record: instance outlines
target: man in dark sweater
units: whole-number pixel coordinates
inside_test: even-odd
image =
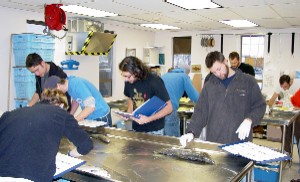
[[[26,61],[26,66],[27,68],[30,72],[35,74],[36,80],[36,91],[32,97],[32,98],[28,104],[28,106],[32,106],[38,102],[41,98],[41,94],[44,88],[44,84],[46,79],[49,77],[54,75],[64,79],[67,77],[67,74],[59,67],[52,62],[46,62],[42,59],[40,55],[36,53],[32,53],[27,56]],[[67,92],[66,94],[68,101],[68,105],[70,106],[68,110],[69,112],[71,109],[71,98]]]
[[[41,182],[52,181],[52,178],[56,170],[56,166],[55,162],[60,143],[63,136],[67,137],[77,148],[76,148],[69,153],[73,156],[80,154],[85,155],[93,148],[93,144],[87,133],[80,127],[74,117],[65,111],[68,105],[67,104],[65,95],[61,91],[54,89],[56,90],[45,90],[42,95],[43,100],[39,103],[31,107],[20,108],[9,112],[5,112],[0,119],[0,182],[2,177],[24,178],[32,181]]]

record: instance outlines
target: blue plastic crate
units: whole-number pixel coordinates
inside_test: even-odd
[[[54,49],[41,49],[37,52],[42,58],[42,59],[48,62],[54,61]]]
[[[33,94],[34,94],[36,89],[35,84],[35,82],[27,81],[29,82],[17,82],[15,81],[16,98],[19,98],[28,99],[32,98]]]
[[[261,164],[256,164],[254,167],[254,181],[259,182],[277,182],[278,180],[279,175],[278,173],[279,165]]]
[[[13,49],[15,64],[15,66],[25,66],[26,64],[26,58],[28,54],[33,53],[37,53],[41,50],[38,49],[28,48],[24,49]]]
[[[35,82],[35,75],[32,73],[26,68],[14,68],[13,71],[14,69],[13,73],[14,71],[14,81],[17,82]]]
[[[13,49],[15,64],[15,66],[25,66],[26,64],[26,59],[28,55],[28,54],[35,53],[39,54],[42,58],[43,60],[48,61],[50,62],[54,60],[54,49],[41,49],[31,48],[27,48],[25,49]]]
[[[20,108],[27,107],[28,103],[28,100],[15,100],[15,108]]]
[[[50,43],[54,43],[54,38],[50,36],[34,34],[26,33],[24,34],[15,34],[12,36],[12,40],[13,44],[19,42],[39,42]]]
[[[38,49],[54,49],[55,47],[55,43],[51,43],[37,42],[18,42],[13,44],[13,49],[25,49],[29,48]]]

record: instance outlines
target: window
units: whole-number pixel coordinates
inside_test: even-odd
[[[242,48],[241,60],[246,63],[252,65],[255,71],[255,77],[261,89],[262,89],[263,74],[264,56],[264,45],[265,37],[262,35],[254,35],[256,36],[250,35],[244,35],[241,37],[242,41],[241,40],[242,44],[241,46]]]
[[[191,37],[174,37],[173,40],[173,67],[175,68],[179,68],[190,69],[191,61]]]
[[[113,53],[113,49],[112,47],[108,55],[100,55],[99,61],[100,59],[99,68],[99,90],[103,97],[108,97],[112,96],[112,73]]]

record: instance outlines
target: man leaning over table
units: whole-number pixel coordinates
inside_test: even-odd
[[[197,103],[195,106],[191,121],[187,128],[188,133],[181,136],[180,141],[182,145],[185,145],[195,137],[199,137],[200,133],[205,126],[207,126],[207,133],[206,140],[208,141],[220,143],[226,143],[237,142],[241,140],[252,141],[252,128],[259,124],[265,113],[266,105],[265,99],[263,97],[260,89],[256,81],[253,76],[246,74],[239,70],[234,70],[228,66],[228,62],[222,53],[217,51],[215,51],[208,54],[205,61],[207,67],[212,73],[211,77],[204,86]]]
[[[166,102],[166,106],[162,109],[154,114],[148,117],[142,114],[138,120],[138,118],[130,117],[133,121],[132,126],[133,130],[139,132],[146,132],[151,134],[162,135],[164,134],[164,117],[172,112],[172,105],[168,93],[166,89],[163,81],[158,75],[152,74],[148,66],[143,63],[139,58],[132,56],[128,56],[123,59],[119,64],[119,69],[121,73],[125,80],[124,95],[128,97],[128,105],[127,112],[131,113],[137,108],[149,99],[155,96]]]
[[[290,97],[294,94],[295,94],[298,89],[293,83],[293,79],[288,75],[284,74],[285,75],[280,76],[279,81],[280,87],[277,87],[275,91],[272,96],[268,102],[269,108],[273,107],[274,104],[279,97],[280,99],[278,100],[283,100],[283,106],[293,107],[292,106],[292,102],[291,104]],[[292,135],[292,126],[294,125],[290,125],[286,127],[285,142],[284,150],[289,154],[291,154],[291,144],[293,136]],[[295,125],[294,134],[297,144],[299,143],[300,135],[300,114],[295,120]]]
[[[172,104],[173,112],[168,115],[165,118],[164,134],[170,136],[174,136],[179,137],[180,135],[180,119],[179,119],[177,111],[179,107],[179,101],[183,94],[186,93],[189,98],[195,103],[196,103],[199,97],[199,93],[198,92],[193,85],[193,84],[189,76],[185,73],[183,69],[179,68],[170,68],[167,73],[161,76],[170,97],[170,99]]]

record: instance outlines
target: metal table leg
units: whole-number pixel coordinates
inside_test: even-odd
[[[186,134],[186,119],[187,121],[186,117],[188,116],[184,115],[183,116],[183,124],[182,122],[183,126],[183,134]]]
[[[282,140],[281,149],[281,153],[284,153],[285,139],[286,129],[286,125],[283,125]],[[283,161],[280,161],[280,164],[278,174],[279,172],[278,176],[279,174],[278,182],[281,182],[282,180],[282,173],[283,165]]]
[[[291,169],[292,163],[293,157],[292,159],[293,155],[293,151],[294,141],[294,137],[295,123],[296,121],[292,123],[292,137],[290,146],[291,148],[291,154],[290,155],[291,159],[289,161],[289,166]]]

